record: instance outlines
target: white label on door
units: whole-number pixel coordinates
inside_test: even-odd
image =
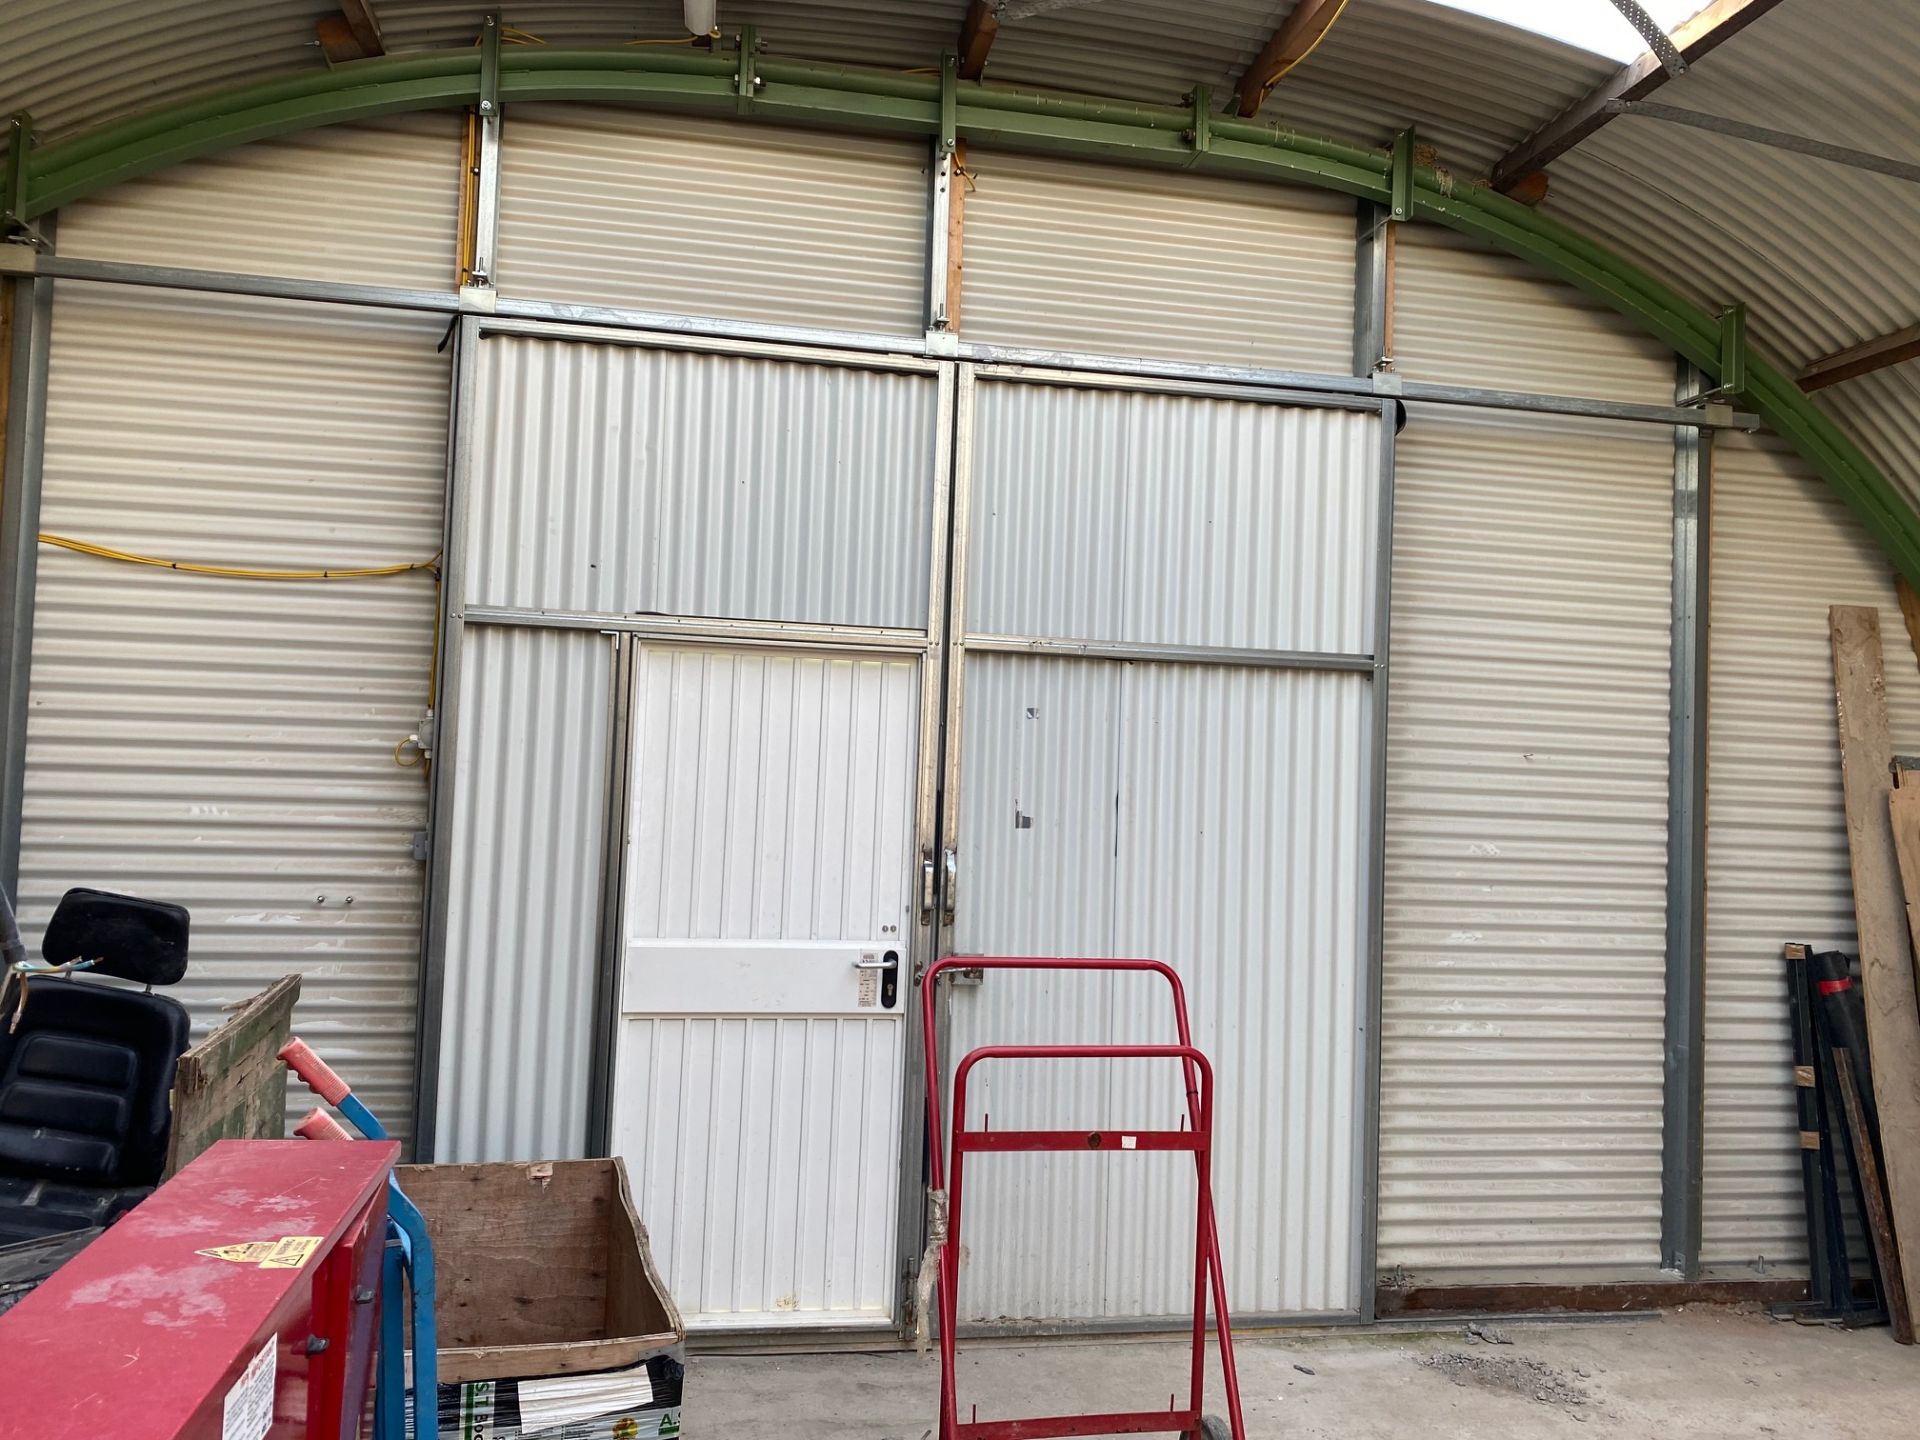
[[[270,1336],[261,1350],[256,1354],[239,1380],[229,1390],[224,1399],[222,1440],[263,1440],[271,1427],[277,1368],[277,1336]]]
[[[868,968],[864,968],[859,971],[857,1006],[862,1009],[877,1008],[879,991],[878,971]],[[870,963],[878,959],[877,953],[867,952],[860,956],[861,961]]]

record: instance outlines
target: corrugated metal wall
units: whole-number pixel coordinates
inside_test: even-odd
[[[1378,420],[1371,414],[1059,385],[983,382],[979,389],[968,624],[974,632],[1144,643],[1367,653],[1371,647],[1373,590],[1353,580],[1371,572],[1376,541]]]
[[[1233,1293],[1245,1313],[1335,1312],[1356,1306],[1354,1216],[1371,683],[1365,674],[969,653],[960,734],[960,861],[955,953],[1148,955],[1174,963],[1189,985],[1197,1037],[1219,1074],[1218,1204]],[[966,630],[1140,643],[1360,652],[1370,650],[1380,421],[1374,414],[983,380],[977,398]],[[1191,1301],[1191,1163],[1182,1157],[978,1156],[967,1186],[964,1315],[978,1320],[1171,1316]],[[980,988],[956,987],[951,1003],[953,1054],[996,1040],[1168,1040],[1174,1033],[1165,991],[1148,979],[988,975]],[[999,1064],[976,1073],[974,1125],[1175,1124],[1183,1099],[1176,1065]]]
[[[1531,1279],[1578,1269],[1651,1271],[1659,1261],[1672,457],[1671,433],[1657,428],[1415,410],[1397,448],[1380,1158],[1379,1266],[1393,1279],[1501,1270]],[[1573,294],[1453,243],[1401,233],[1395,352],[1408,375],[1643,400],[1671,400],[1672,361]]]
[[[687,351],[494,335],[482,341],[478,389],[482,414],[471,502],[469,602],[529,609],[664,614],[925,627],[938,381],[933,376]]]
[[[609,637],[590,631],[474,626],[467,629],[462,663],[461,728],[449,830],[463,841],[452,851],[434,1157],[441,1162],[578,1157],[586,1153],[588,1097],[610,739],[612,648]]]
[[[969,341],[1345,373],[1350,365],[1355,223],[1351,202],[1319,192],[990,152],[974,147],[968,156],[974,184],[965,199],[964,279],[960,331]]]
[[[458,115],[442,112],[396,116],[375,122],[316,130],[242,146],[132,180],[61,210],[58,251],[65,256],[357,283],[373,283],[447,290],[454,284],[462,125]]]
[[[1781,945],[1795,939],[1852,951],[1856,943],[1827,621],[1831,604],[1880,607],[1888,702],[1896,752],[1920,752],[1920,679],[1895,597],[1892,571],[1841,500],[1778,442],[1724,434],[1716,443],[1713,467],[1707,902],[1705,1143],[1703,1264],[1711,1270],[1745,1276],[1804,1268],[1805,1236]]]
[[[626,110],[528,105],[511,108],[503,125],[498,285],[509,295],[846,329],[918,334],[923,325],[929,149],[921,143],[870,137],[852,138]]]
[[[435,586],[425,573],[354,582],[248,582],[128,565],[42,547],[35,622],[22,863],[23,918],[32,942],[59,893],[81,883],[181,902],[194,914],[189,975],[177,989],[202,1034],[222,1019],[222,1009],[291,970],[306,977],[295,1024],[396,1130],[409,1130],[421,875],[410,837],[426,823],[422,771],[396,765],[393,747],[420,724],[430,671]],[[441,322],[329,308],[69,286],[56,299],[41,522],[46,530],[144,554],[240,567],[308,568],[427,560],[439,547],[447,409]]]
[[[1397,372],[1414,379],[1662,405],[1673,403],[1674,371],[1671,355],[1614,312],[1567,283],[1542,275],[1519,259],[1482,248],[1463,237],[1431,225],[1397,227],[1393,299],[1393,356]]]

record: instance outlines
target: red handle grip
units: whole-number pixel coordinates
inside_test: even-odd
[[[335,1073],[308,1045],[297,1037],[292,1037],[278,1053],[278,1057],[316,1094],[328,1103],[336,1106],[351,1093],[350,1086]]]
[[[294,1133],[302,1139],[320,1141],[351,1141],[354,1137],[328,1113],[317,1106],[307,1114],[294,1128]]]

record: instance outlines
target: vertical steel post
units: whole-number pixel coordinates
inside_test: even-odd
[[[1352,373],[1365,378],[1390,365],[1387,337],[1387,313],[1389,301],[1389,266],[1392,253],[1387,231],[1392,222],[1386,207],[1370,202],[1361,202],[1357,209]]]
[[[1703,428],[1676,427],[1672,505],[1670,733],[1662,1171],[1662,1266],[1692,1280],[1699,1271],[1702,1231],[1704,1065],[1706,794],[1708,690],[1709,559],[1712,431]],[[1699,394],[1705,381],[1694,365],[1678,362],[1677,395]]]
[[[496,252],[499,210],[502,108],[499,98],[499,56],[501,41],[501,23],[498,13],[489,13],[483,18],[482,45],[482,79],[477,111],[479,119],[479,152],[475,194],[475,230],[470,282],[473,287],[494,288],[498,269]]]
[[[957,125],[957,61],[951,54],[943,59],[940,131],[933,137],[928,227],[925,322],[929,336],[949,331],[953,320],[949,312],[948,273],[951,258],[950,235],[952,189],[956,179]]]
[[[608,752],[605,758],[605,811],[602,844],[600,905],[596,943],[595,990],[592,1009],[584,1155],[610,1155],[615,1049],[621,1002],[621,980],[625,948],[624,896],[631,719],[634,679],[640,643],[638,636],[617,633],[607,637],[612,648],[608,702]]]
[[[1364,953],[1357,1046],[1360,1057],[1357,1112],[1361,1131],[1356,1160],[1356,1298],[1361,1322],[1371,1322],[1376,1314],[1381,1042],[1384,955],[1385,837],[1390,677],[1390,633],[1396,436],[1403,411],[1398,400],[1383,397],[1380,418],[1372,639],[1373,666],[1370,714]],[[1355,374],[1372,375],[1385,360],[1386,311],[1389,301],[1390,217],[1386,207],[1362,202],[1358,212],[1353,323],[1353,361]]]
[[[26,739],[41,505],[41,490],[54,281],[42,277],[11,280],[13,311],[3,465],[0,469],[0,885],[17,894],[26,758]],[[51,215],[42,222],[42,235],[51,242],[54,222]]]
[[[423,925],[416,1041],[414,1161],[432,1161],[435,1154],[453,832],[452,827],[464,636],[466,538],[475,429],[479,422],[476,373],[481,336],[479,319],[465,315],[459,320],[454,360],[447,489],[444,508],[440,654],[435,686],[437,709],[431,737],[433,765],[429,796],[426,912]]]

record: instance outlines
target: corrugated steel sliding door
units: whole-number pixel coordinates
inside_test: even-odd
[[[1378,558],[1392,436],[1377,410],[1325,407],[1284,395],[984,369],[963,373],[954,666],[949,715],[948,841],[957,851],[953,953],[1158,957],[1176,965],[1188,987],[1197,1037],[1219,1073],[1216,1186],[1229,1293],[1242,1314],[1354,1312],[1361,1303],[1363,1125],[1375,757],[1373,655],[1384,625]],[[961,1313],[973,1322],[1154,1320],[1191,1306],[1192,1167],[1181,1155],[988,1155],[970,1160]],[[993,974],[953,986],[947,1002],[949,1062],[980,1043],[1173,1039],[1162,990],[1128,979]],[[1172,1064],[997,1062],[974,1073],[974,1127],[1176,1126],[1185,1102]]]
[[[725,1329],[893,1327],[917,1199],[902,1193],[913,972],[932,956],[932,906],[921,882],[932,853],[954,372],[931,362],[757,346],[642,341],[563,327],[480,322],[463,335],[462,426],[450,547],[449,661],[461,707],[446,723],[436,882],[443,885],[436,1158],[549,1157],[607,1145],[625,1159],[669,1287],[691,1325]]]

